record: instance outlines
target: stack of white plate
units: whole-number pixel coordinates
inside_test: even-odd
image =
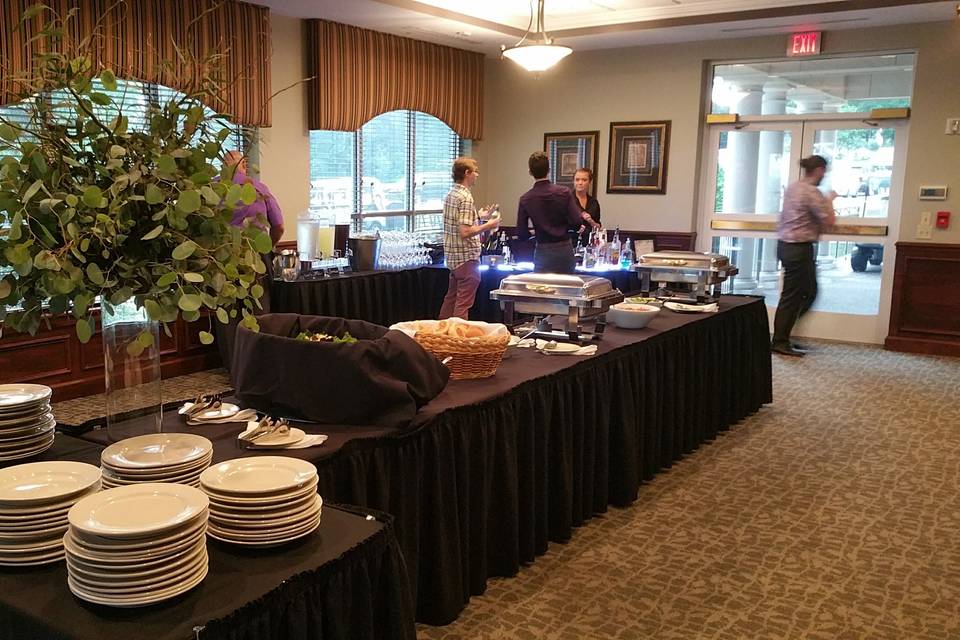
[[[55,420],[49,403],[52,391],[50,387],[33,384],[2,384],[0,388],[0,462],[26,458],[36,455],[50,448],[54,441]]]
[[[208,572],[205,530],[208,516],[208,499],[200,490],[185,485],[162,483],[145,483],[106,490],[78,501],[68,512],[69,530],[63,538],[68,570],[68,586],[75,595],[89,602],[118,607],[137,607],[159,602],[183,593],[200,583]]]
[[[319,527],[322,501],[316,490],[318,479],[316,467],[311,463],[293,458],[274,456],[263,456],[230,460],[209,468],[200,475],[201,488],[210,498],[209,536],[221,541],[248,546],[267,546],[285,543],[307,535]]]
[[[64,557],[62,537],[67,528],[67,512],[78,500],[100,490],[100,471],[95,466],[83,463],[53,461],[18,465],[0,471],[0,565],[9,566],[35,565],[58,561]]]
[[[213,446],[209,439],[193,434],[171,433],[159,433],[139,436],[120,441],[106,448],[101,455],[104,489],[141,483],[170,483],[185,484],[198,487],[200,474],[209,466],[213,455]]]

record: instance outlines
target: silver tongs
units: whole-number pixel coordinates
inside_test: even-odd
[[[222,406],[222,393],[214,394],[200,394],[191,407],[184,412],[188,419],[193,418],[207,411],[218,409]]]
[[[270,434],[284,434],[289,433],[290,427],[286,419],[282,418],[274,419],[269,416],[264,416],[253,430],[246,434],[239,437],[238,440],[242,446],[248,447],[254,445],[258,439]]]

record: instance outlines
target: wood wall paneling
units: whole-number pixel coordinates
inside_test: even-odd
[[[34,336],[5,331],[0,339],[0,383],[30,382],[48,385],[54,389],[53,401],[61,401],[85,395],[100,393],[104,391],[104,360],[101,334],[97,332],[86,344],[80,343],[75,334],[74,323],[70,318],[56,318]],[[178,322],[171,326],[172,337],[167,337],[161,328],[161,369],[164,379],[220,366],[220,357],[214,345],[203,345],[199,339],[199,332],[208,329],[206,318],[194,323]]]
[[[960,356],[960,245],[903,242],[898,244],[893,286],[890,325],[884,347],[891,350],[920,353]]]

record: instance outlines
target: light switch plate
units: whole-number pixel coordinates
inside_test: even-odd
[[[918,224],[916,230],[916,239],[932,239],[932,228],[929,226],[925,226],[921,224]]]
[[[928,211],[920,212],[919,226],[928,227],[932,226],[932,213]]]

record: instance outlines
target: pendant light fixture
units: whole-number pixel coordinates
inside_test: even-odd
[[[554,44],[552,39],[546,34],[544,26],[544,0],[535,0],[538,4],[536,19],[536,32],[533,36],[529,30],[533,23],[533,1],[531,1],[531,18],[526,32],[521,40],[512,47],[501,46],[502,55],[529,71],[538,72],[549,69],[562,59],[572,53],[572,49],[566,46]]]

